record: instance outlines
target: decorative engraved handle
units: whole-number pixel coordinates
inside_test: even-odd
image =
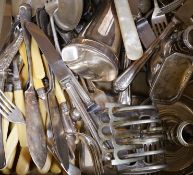
[[[21,31],[19,34],[14,40],[5,50],[0,56],[0,71],[3,71],[7,69],[15,56],[18,51],[21,44],[23,40],[23,36]]]

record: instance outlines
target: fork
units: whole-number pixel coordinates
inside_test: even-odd
[[[185,0],[177,0],[173,1],[173,2],[169,4],[164,6],[165,7],[160,8],[160,13],[159,11],[158,15],[162,15],[170,12],[174,10],[180,6],[184,1]]]
[[[5,118],[11,122],[18,123],[25,123],[25,122],[23,118],[23,116],[19,109],[6,97],[2,90],[0,90],[0,112]]]
[[[161,12],[160,6],[159,8],[158,1],[156,0],[154,0],[154,10],[152,15],[151,22],[153,29],[154,33],[155,31],[156,36],[158,36],[163,32],[167,25],[168,24],[165,14],[160,14],[162,15],[158,14]]]

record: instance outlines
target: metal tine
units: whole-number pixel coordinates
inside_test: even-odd
[[[158,1],[156,0],[154,0],[154,10],[152,15],[151,24],[152,22],[153,31],[155,32],[156,36],[158,36],[163,32],[167,25],[167,20],[165,14],[159,15],[160,11],[159,4],[158,6]]]
[[[9,109],[6,107],[1,103],[0,104],[1,109],[3,109],[8,115],[10,111],[6,109]]]
[[[0,98],[2,101],[6,106],[10,110],[14,109],[16,107],[10,102],[10,100],[4,95],[4,93],[0,90],[0,93],[1,93]],[[3,98],[2,98],[3,95]],[[6,101],[8,101],[6,102]],[[8,102],[8,103],[7,102]],[[4,106],[3,107],[4,107]],[[11,108],[12,107],[12,108]]]
[[[174,1],[171,3],[161,8],[160,7],[160,12],[157,14],[160,15],[166,14],[174,10],[181,5],[184,1],[185,0],[178,0]]]
[[[102,161],[100,161],[100,150],[96,142],[95,141],[94,139],[89,136],[82,133],[78,133],[78,134],[80,138],[83,142],[84,143],[88,146],[87,147],[92,154],[93,154],[93,158],[92,158],[95,170],[97,175],[103,174],[104,170],[103,169]]]
[[[0,113],[6,118],[8,118],[8,114],[4,113],[0,108]]]

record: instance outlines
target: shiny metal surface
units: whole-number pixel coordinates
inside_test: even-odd
[[[184,54],[176,53],[174,53],[166,58],[159,71],[154,79],[150,93],[151,98],[154,102],[159,103],[170,104],[177,101],[180,97],[192,74],[192,60],[193,58]]]
[[[60,158],[60,160],[64,167],[67,172],[69,168],[69,156],[68,149],[67,140],[66,136],[65,131],[62,124],[62,118],[61,118],[57,102],[56,103],[56,99],[53,93],[48,95],[49,102],[50,118],[52,130],[54,137],[53,137],[54,139],[56,150]]]
[[[120,43],[121,42],[120,31],[116,14],[112,1],[108,0],[101,4],[100,9],[91,21],[85,28],[81,33],[78,38],[73,39],[71,43],[67,46],[62,49],[62,58],[71,70],[76,73],[80,76],[87,79],[94,81],[111,81],[115,79],[117,75],[118,71],[118,66],[117,68],[118,60],[117,56],[119,55]]]
[[[183,5],[181,4],[185,1],[183,0],[174,0],[174,1],[166,5],[161,8],[160,9],[160,13],[158,13],[159,15],[166,14],[170,12],[171,12],[176,9],[181,5]]]
[[[161,11],[159,6],[158,4],[158,0],[154,0],[154,9],[151,20],[153,31],[155,32],[156,36],[158,36],[163,32],[167,25],[168,24],[167,19],[165,15],[166,14],[161,14],[160,16],[159,12]]]
[[[185,145],[179,143],[178,139],[174,138],[175,142],[174,142],[170,140],[170,136],[169,139],[166,143],[166,159],[167,167],[164,171],[163,174],[169,172],[176,174],[184,172],[189,169],[193,162],[192,155],[193,149],[190,145],[190,147],[184,146]],[[185,122],[187,121],[191,123],[193,121],[192,116],[193,113],[192,108],[192,101],[185,98],[182,98],[181,100],[171,105],[165,106],[167,105],[159,105],[158,108],[160,114],[160,118],[163,120],[164,124],[167,128],[164,130],[169,133],[172,130],[168,128],[175,128],[176,125],[179,126]],[[186,139],[189,138],[191,143],[191,132],[190,130],[190,135],[184,135]]]
[[[48,63],[59,81],[62,88],[66,90],[70,97],[77,110],[79,110],[80,113],[83,120],[83,121],[88,124],[85,126],[94,138],[96,139],[97,143],[99,143],[99,140],[95,125],[90,115],[87,111],[85,107],[85,104],[88,109],[88,103],[87,105],[82,97],[80,92],[84,92],[83,88],[78,88],[82,90],[80,91],[81,90],[78,91],[77,87],[81,87],[79,83],[74,76],[70,70],[65,64],[62,60],[59,54],[55,49],[47,37],[35,24],[29,22],[27,23],[26,21],[26,27],[30,33],[34,38],[37,42],[40,48],[44,54],[46,59],[47,59]],[[87,94],[85,94],[85,97],[87,97]]]
[[[16,17],[18,15],[19,7],[22,3],[26,3],[31,5],[30,6],[32,7],[32,14],[34,17],[37,8],[40,8],[44,7],[45,0],[11,0],[12,2],[12,12],[14,17]]]
[[[28,88],[25,92],[26,112],[26,123],[27,127],[26,128],[27,136],[27,140],[29,148],[30,154],[33,160],[37,167],[42,168],[43,168],[44,165],[46,161],[47,153],[46,139],[44,131],[44,129],[41,117],[39,108],[36,94],[33,86],[32,71],[31,49],[30,45],[31,45],[30,41],[30,36],[26,29],[24,25],[25,22],[31,20],[31,6],[27,4],[22,4],[19,9],[19,14],[21,22],[24,37],[24,41],[26,46],[26,50],[27,56],[28,65],[29,83]]]
[[[83,0],[58,0],[58,8],[54,14],[54,18],[56,25],[60,28],[65,31],[73,30],[78,24],[82,15],[83,9]]]
[[[172,22],[170,22],[170,23],[162,34],[157,38],[154,41],[149,47],[140,59],[132,63],[115,81],[114,84],[114,89],[117,91],[122,91],[126,89],[131,83],[137,74],[148,60],[155,50],[157,45],[161,42],[162,38],[163,39],[171,33],[176,25],[177,20]]]
[[[128,86],[133,80],[136,75],[141,69],[149,59],[153,52],[160,42],[170,34],[171,34],[176,25],[182,22],[186,24],[190,24],[191,22],[191,18],[193,14],[192,10],[190,10],[193,6],[193,1],[189,0],[187,0],[182,7],[179,8],[175,14],[175,15],[171,21],[167,26],[161,35],[157,38],[154,41],[139,60],[136,61],[126,70],[117,78],[114,84],[114,89],[117,91],[121,91],[125,90]]]
[[[152,106],[133,106],[113,104],[107,104],[108,110],[108,114],[103,116],[104,117],[108,116],[109,120],[102,119],[99,129],[99,134],[102,139],[104,146],[104,152],[112,154],[111,164],[116,166],[119,174],[143,174],[156,172],[164,168],[165,168],[164,155],[164,146],[163,148],[164,135],[162,134],[163,128],[160,120],[155,108]],[[105,143],[109,142],[109,148]]]
[[[147,50],[149,47],[156,38],[156,37],[147,19],[145,18],[139,18],[141,19],[137,20],[136,24],[137,30],[139,34],[139,36],[143,45]]]
[[[8,10],[7,23],[12,26],[5,31],[5,41],[0,44],[0,112],[12,109],[12,104],[4,97],[11,98],[26,117],[26,122],[22,119],[27,126],[27,136],[23,130],[9,132],[12,127],[7,120],[3,120],[3,124],[0,128],[0,168],[6,166],[0,174],[10,174],[15,171],[19,174],[23,171],[27,174],[39,174],[44,173],[49,174],[78,175],[82,174],[95,175],[126,175],[130,174],[175,175],[191,175],[193,171],[193,95],[192,91],[193,83],[192,73],[193,69],[193,0],[159,0],[159,13],[153,5],[154,0],[125,0],[121,2],[117,0],[41,0],[40,2],[28,0],[26,5],[19,0],[13,3],[15,9],[19,9],[19,15],[12,15]],[[131,26],[123,23],[128,17],[133,26],[138,29],[138,34],[143,45],[144,53],[137,61],[130,61],[126,56],[127,48],[123,37],[132,33]],[[158,32],[161,32],[165,27],[163,23],[167,17],[169,24],[157,39],[152,29],[155,23],[151,24],[151,17],[153,10]],[[132,44],[132,35],[126,40],[135,48],[138,44]],[[12,144],[16,146],[19,140],[18,146],[13,150]],[[131,53],[138,54],[134,48]],[[123,25],[125,30],[119,31]],[[23,97],[23,87],[26,91]],[[9,24],[10,20],[13,20],[13,24]],[[117,4],[121,5],[116,10]],[[14,116],[19,115],[14,111]]]
[[[96,105],[93,103],[91,99],[81,86],[71,71],[65,64],[62,60],[59,53],[56,50],[48,38],[43,32],[43,31],[38,28],[35,24],[28,22],[26,22],[25,25],[28,30],[35,39],[37,41],[38,45],[48,61],[48,62],[52,69],[58,80],[62,85],[62,82],[69,79],[72,80],[75,87],[79,94],[79,95],[85,104],[88,109],[91,107],[94,107],[94,110]],[[46,43],[50,46],[49,47],[45,47],[45,43]]]

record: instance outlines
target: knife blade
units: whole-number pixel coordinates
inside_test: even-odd
[[[50,117],[51,125],[53,133],[55,143],[55,147],[57,152],[57,154],[60,158],[61,163],[62,163],[66,171],[67,170],[69,169],[69,161],[68,148],[67,144],[66,135],[64,132],[64,128],[63,127],[61,118],[58,106],[56,99],[56,98],[53,92],[52,92],[48,94],[49,104],[50,113]]]

